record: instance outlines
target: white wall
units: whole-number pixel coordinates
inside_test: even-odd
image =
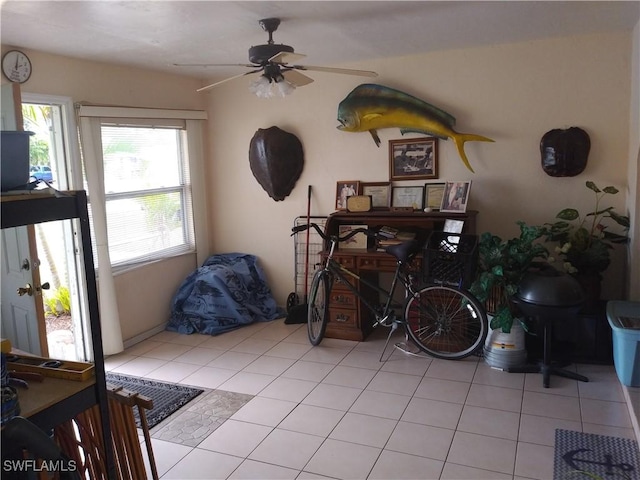
[[[440,141],[440,180],[473,180],[469,208],[479,210],[479,231],[490,231],[506,237],[517,233],[516,219],[536,224],[551,221],[560,209],[571,206],[585,212],[594,208],[591,193],[583,184],[591,179],[601,186],[614,185],[624,192],[628,190],[631,35],[618,33],[575,37],[434,53],[354,64],[348,67],[376,70],[380,75],[374,82],[403,90],[456,115],[458,131],[487,135],[496,143],[467,143],[466,151],[476,174],[465,170],[451,141]],[[337,105],[358,83],[365,83],[358,77],[312,73],[316,81],[284,99],[258,99],[247,91],[248,80],[234,81],[212,90],[209,96],[211,156],[208,168],[211,245],[212,252],[241,251],[257,254],[267,272],[273,291],[281,303],[294,288],[293,242],[289,234],[295,217],[305,214],[307,185],[313,185],[312,214],[327,215],[334,211],[336,180],[388,181],[388,140],[401,138],[398,129],[381,130],[382,147],[377,148],[368,133],[347,133],[336,130]],[[275,125],[299,136],[305,151],[305,169],[292,194],[282,202],[272,201],[253,178],[248,161],[249,142],[257,129]],[[590,134],[592,146],[586,171],[573,178],[551,178],[540,167],[539,141],[549,129],[579,126]],[[603,294],[609,298],[622,298],[625,274],[624,261],[618,259],[608,272]],[[610,199],[618,211],[625,211],[625,194]]]

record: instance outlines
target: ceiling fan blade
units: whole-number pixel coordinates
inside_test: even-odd
[[[185,64],[173,63],[172,66],[181,67],[236,67],[236,66],[240,67],[257,68],[261,65],[251,64]]]
[[[376,72],[363,70],[350,69],[327,67],[318,66],[302,65],[290,65],[290,67],[297,70],[310,71],[317,71],[331,73],[335,73],[353,75],[371,77],[377,77],[378,75]]]
[[[248,75],[262,71],[262,68],[255,70],[236,75],[203,87],[196,90],[197,92],[201,92],[206,91],[217,86],[232,80]]]
[[[281,52],[269,58],[269,62],[281,64],[286,64],[298,61],[306,57],[306,55],[289,52]]]
[[[295,70],[291,69],[287,69],[282,71],[283,77],[290,83],[296,86],[296,87],[300,87],[311,83],[315,80]]]

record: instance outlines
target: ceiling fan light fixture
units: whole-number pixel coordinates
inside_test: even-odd
[[[278,82],[275,84],[279,92],[280,96],[284,97],[291,94],[295,91],[296,87],[295,85],[284,79],[283,80]]]
[[[281,73],[279,72],[275,75],[265,72],[249,85],[249,89],[252,93],[261,98],[265,98],[284,97],[292,93],[295,89],[295,85],[285,80]]]
[[[249,90],[254,94],[259,97],[264,98],[268,96],[268,93],[271,87],[271,80],[265,75],[260,75],[257,79],[251,82],[249,86]]]

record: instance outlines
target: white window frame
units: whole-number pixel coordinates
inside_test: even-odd
[[[203,125],[207,117],[205,111],[152,109],[125,107],[108,107],[79,105],[81,139],[92,138],[89,142],[81,140],[86,169],[96,168],[95,177],[102,181],[101,192],[94,188],[94,192],[89,191],[90,203],[98,201],[104,204],[107,198],[116,198],[118,194],[104,195],[104,183],[102,149],[100,140],[102,125],[126,124],[140,126],[158,125],[184,129],[186,133],[185,158],[189,179],[186,190],[191,196],[191,201],[185,203],[191,205],[191,215],[185,215],[187,221],[193,221],[193,249],[177,250],[171,256],[196,252],[198,264],[204,263],[207,253],[207,222],[204,184]],[[161,255],[109,265],[114,274],[166,258]]]

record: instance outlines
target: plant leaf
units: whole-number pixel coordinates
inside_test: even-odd
[[[604,239],[605,239],[612,243],[621,244],[625,244],[627,243],[629,239],[627,236],[614,233],[613,232],[603,231],[603,235]]]
[[[627,230],[630,226],[630,221],[628,216],[624,216],[619,214],[614,211],[609,211],[609,217],[615,221],[618,224],[626,228]]]
[[[557,218],[570,221],[575,220],[580,217],[579,216],[579,212],[575,209],[570,208],[566,208],[559,212],[556,216],[556,218]]]
[[[593,181],[587,181],[586,183],[586,187],[597,193],[601,192],[601,190],[597,187]]]
[[[498,307],[494,316],[491,322],[491,328],[495,330],[499,328],[505,333],[510,333],[511,328],[513,321],[513,317],[510,311],[508,306],[503,305]]]
[[[587,216],[592,216],[597,215],[595,216],[603,215],[612,211],[613,209],[614,208],[610,206],[602,210],[597,211],[588,213]]]
[[[496,276],[503,276],[503,274],[504,274],[502,265],[497,265],[492,268],[491,273]]]

